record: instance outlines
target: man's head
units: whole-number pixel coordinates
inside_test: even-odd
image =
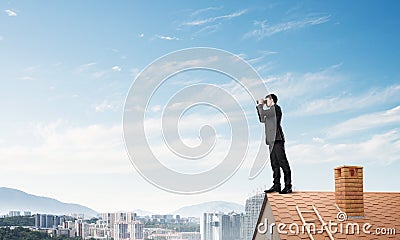
[[[266,96],[266,101],[267,101],[266,105],[269,107],[270,107],[277,103],[278,99],[276,95],[274,94],[270,94]]]

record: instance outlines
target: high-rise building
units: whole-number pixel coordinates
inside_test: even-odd
[[[61,224],[59,215],[57,216],[49,214],[36,214],[35,217],[35,227],[39,229],[46,229],[55,227]]]
[[[238,214],[232,214],[231,218],[232,230],[232,236],[234,240],[244,240],[244,218],[246,216],[242,213]]]
[[[115,224],[114,227],[114,239],[117,240],[143,240],[144,238],[144,226],[141,222],[137,221],[132,221],[134,222],[128,223],[120,222]]]
[[[243,239],[242,224],[243,226],[244,214],[238,214],[233,212],[228,214],[220,213],[204,213],[201,222],[201,226],[202,240],[239,240]]]
[[[244,239],[247,240],[251,240],[253,236],[254,230],[257,223],[260,212],[263,202],[265,194],[262,193],[254,195],[246,200],[245,208],[244,225]]]
[[[136,221],[137,217],[137,214],[134,212],[127,212],[126,215],[127,223],[131,223],[135,221]]]
[[[114,218],[115,214],[113,213],[102,213],[101,216],[102,220],[110,227],[113,227],[115,223],[115,216]]]
[[[9,211],[9,212],[8,216],[11,217],[21,216],[21,215],[20,211]]]
[[[114,239],[117,240],[122,240],[129,239],[128,226],[128,224],[126,223],[116,223],[114,226]]]
[[[102,219],[109,229],[112,237],[114,234],[114,228],[116,223],[129,223],[136,222],[137,220],[137,214],[134,212],[117,212],[113,213],[102,213],[101,216]]]
[[[55,226],[55,222],[54,219],[55,221],[55,216],[53,215],[45,215],[46,221],[46,228],[53,228],[51,227]]]
[[[219,226],[219,222],[216,216],[218,214],[216,213],[203,213],[203,215],[201,219],[200,229],[201,233],[201,240],[214,240],[214,228],[220,227]]]
[[[83,223],[82,219],[77,219],[76,221],[75,219],[75,224],[76,236],[80,237],[84,237],[84,230]]]
[[[130,223],[129,222],[128,228],[130,235],[130,239],[134,239],[136,240],[140,239],[144,239],[144,224],[138,221],[134,221]]]

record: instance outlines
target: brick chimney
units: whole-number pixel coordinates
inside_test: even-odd
[[[334,169],[335,177],[335,197],[336,203],[340,209],[344,212],[350,217],[355,217],[364,216],[363,190],[363,167],[359,166],[339,166]]]

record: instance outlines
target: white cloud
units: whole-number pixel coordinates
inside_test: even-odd
[[[296,99],[297,103],[300,99],[299,98],[317,93],[330,92],[332,87],[346,79],[336,70],[341,66],[340,65],[333,65],[319,71],[315,72],[309,72],[302,74],[297,74],[289,72],[282,75],[273,76],[269,76],[265,78],[264,82],[268,88],[272,92],[277,92],[279,97],[283,99]],[[307,105],[310,103],[306,103]]]
[[[279,52],[273,51],[261,51],[259,56],[253,58],[249,58],[245,55],[244,54],[242,58],[247,59],[245,60],[251,64],[255,64],[258,63],[264,59],[265,59],[266,56],[277,54]]]
[[[183,25],[190,26],[200,26],[206,24],[211,23],[222,20],[229,20],[240,16],[246,13],[247,11],[247,9],[243,9],[243,10],[238,11],[230,14],[218,16],[213,17],[204,19],[196,20],[183,23]]]
[[[240,124],[236,119],[226,119],[222,113],[211,113],[205,114],[197,113],[186,113],[177,123],[176,121],[179,115],[166,115],[163,120],[166,125],[162,126],[161,119],[157,117],[151,118],[146,118],[144,123],[147,140],[154,154],[164,165],[181,172],[188,173],[193,173],[199,171],[205,171],[214,167],[224,159],[229,151],[236,153],[234,156],[240,156],[243,151],[249,146],[246,158],[247,159],[245,167],[249,168],[253,162],[253,158],[257,151],[259,146],[262,141],[252,141],[251,136],[244,133],[237,133],[233,136],[231,130],[231,124]],[[215,131],[215,144],[213,148],[204,148],[211,151],[209,155],[201,157],[201,161],[186,161],[185,159],[177,158],[174,154],[165,144],[162,136],[166,136],[169,146],[177,152],[186,152],[180,147],[179,140],[181,140],[185,145],[193,147],[198,146],[201,142],[199,136],[201,128],[206,125],[212,126]],[[240,143],[241,148],[231,148],[232,143],[231,138]],[[147,157],[145,156],[140,156],[140,143],[136,143],[136,157]],[[211,142],[206,140],[203,147],[207,146]],[[173,138],[170,137],[175,135],[179,137]],[[240,125],[245,128],[247,124]],[[205,138],[209,140],[212,138]]]
[[[216,62],[218,62],[219,58],[218,56],[211,56],[206,58],[199,58],[193,57],[192,59],[186,60],[174,59],[170,59],[167,61],[161,62],[157,62],[157,61],[146,67],[145,71],[140,73],[142,78],[149,78],[149,81],[158,81],[159,77],[163,76],[166,73],[171,73],[182,69],[194,67],[210,65]]]
[[[40,68],[40,65],[36,65],[34,66],[30,66],[23,69],[24,72],[32,72]]]
[[[156,106],[152,106],[151,109],[152,112],[159,112],[161,110],[161,106],[159,105],[154,105]]]
[[[181,40],[180,38],[172,36],[166,36],[160,35],[156,35],[156,37],[162,40],[166,40],[170,41],[175,40]]]
[[[393,108],[386,111],[377,112],[363,115],[350,119],[332,127],[328,131],[327,135],[330,137],[336,137],[346,135],[351,135],[357,132],[384,126],[388,124],[393,124],[400,125],[400,105]]]
[[[219,23],[217,24],[209,25],[205,26],[197,31],[196,31],[194,35],[205,34],[210,34],[216,32],[221,27],[221,23]]]
[[[188,86],[200,83],[202,82],[202,79],[194,79],[190,80],[180,80],[172,82],[171,84],[175,85],[179,85]]]
[[[208,8],[199,9],[195,11],[190,15],[192,16],[196,16],[205,12],[214,11],[222,9],[222,7],[206,7]]]
[[[118,71],[118,72],[122,70],[120,66],[114,66],[113,65],[112,70],[117,71]]]
[[[338,164],[376,164],[387,165],[400,160],[400,132],[396,129],[385,133],[373,135],[371,138],[357,143],[337,144],[328,143],[324,144],[324,142],[312,144],[300,144],[287,146],[287,153],[290,160],[295,163],[302,163],[307,162],[311,163],[320,162],[334,162]]]
[[[322,16],[320,17],[308,18],[300,20],[286,22],[273,25],[271,25],[267,24],[267,20],[261,21],[255,21],[254,23],[255,29],[245,34],[244,37],[247,38],[253,37],[257,39],[261,39],[265,37],[274,35],[275,34],[296,29],[303,28],[308,26],[317,25],[328,22],[330,20],[330,16]]]
[[[34,80],[34,78],[30,76],[23,76],[18,79],[25,81],[30,81]]]
[[[13,17],[17,16],[17,13],[15,11],[8,9],[4,11],[8,16]]]
[[[104,112],[108,110],[114,110],[118,107],[114,104],[109,102],[110,101],[104,100],[103,102],[95,106],[95,111],[98,112]]]
[[[389,86],[383,89],[373,90],[358,96],[340,96],[313,100],[308,102],[302,109],[297,112],[297,114],[323,114],[339,112],[348,110],[361,109],[367,107],[375,106],[382,103],[394,102],[398,102],[400,99],[400,85],[392,85],[394,86]],[[371,101],[372,98],[375,101]]]
[[[100,71],[96,71],[91,74],[92,76],[92,77],[96,78],[100,78],[104,76],[109,72],[105,70],[98,70]]]
[[[4,37],[0,35],[0,41],[4,40]]]
[[[89,67],[94,66],[98,63],[95,62],[91,62],[86,64],[80,65],[83,67]]]
[[[287,114],[294,115],[316,115],[327,114],[366,108],[379,105],[385,103],[397,103],[400,99],[400,85],[393,85],[380,88],[376,88],[368,90],[357,95],[353,94],[343,87],[348,80],[347,76],[339,71],[341,64],[336,64],[316,72],[309,72],[301,74],[289,72],[282,75],[271,75],[264,78],[264,83],[270,92],[274,92],[278,93],[278,97],[285,100],[285,102],[290,102],[292,110]]]
[[[312,140],[317,143],[323,143],[326,141],[324,139],[317,137],[313,137]]]
[[[82,173],[86,174],[95,173],[106,173],[127,172],[132,171],[132,169],[123,146],[122,129],[120,125],[111,126],[97,125],[91,125],[83,127],[70,126],[66,122],[60,121],[55,122],[35,124],[27,137],[36,144],[30,145],[11,145],[0,147],[0,163],[2,166],[2,171],[25,173],[35,172],[39,174],[69,173],[67,174]]]
[[[114,66],[110,69],[109,67],[101,69],[96,62],[91,62],[89,63],[83,64],[78,67],[77,69],[78,73],[86,73],[90,75],[91,77],[96,78],[101,78],[109,74],[113,71],[120,71],[123,69],[119,66]]]
[[[84,72],[92,68],[98,64],[96,62],[93,62],[89,63],[83,64],[78,67],[78,72]]]
[[[134,77],[135,77],[140,73],[140,69],[136,68],[132,68],[130,71],[130,75]]]

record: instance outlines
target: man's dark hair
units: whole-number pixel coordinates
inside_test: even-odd
[[[266,96],[266,98],[270,98],[274,101],[275,105],[278,101],[278,97],[274,94],[270,94]]]

